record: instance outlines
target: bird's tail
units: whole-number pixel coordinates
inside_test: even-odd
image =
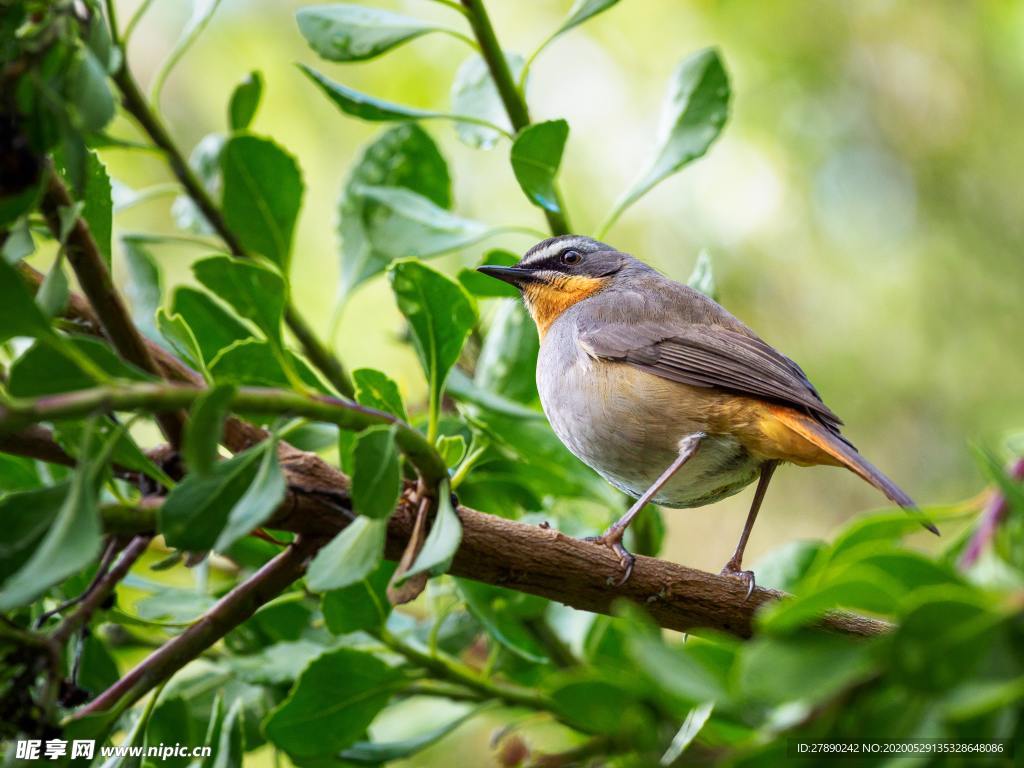
[[[909,496],[877,468],[866,459],[849,443],[812,417],[788,408],[776,408],[773,415],[790,429],[795,432],[882,492],[892,501],[909,512],[918,512],[918,507]],[[934,534],[939,535],[938,528],[928,521],[922,520],[922,525]]]

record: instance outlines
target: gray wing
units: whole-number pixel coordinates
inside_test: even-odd
[[[715,324],[697,324],[642,321],[638,323],[608,322],[578,328],[578,339],[586,351],[594,357],[627,363],[664,378],[693,386],[715,388],[743,395],[759,397],[795,407],[812,415],[837,435],[842,422],[824,403],[799,366],[752,334],[736,321],[737,329]]]

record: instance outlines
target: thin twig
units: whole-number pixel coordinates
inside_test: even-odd
[[[122,544],[116,536],[109,536],[95,574],[89,584],[83,592],[75,597],[67,600],[50,610],[44,612],[34,621],[34,629],[39,630],[52,617],[66,611],[82,602],[97,586],[107,573],[109,568]]]

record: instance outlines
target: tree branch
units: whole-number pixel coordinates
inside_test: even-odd
[[[237,237],[229,228],[219,208],[189,165],[158,116],[152,111],[128,67],[123,59],[120,69],[114,74],[113,79],[121,93],[123,106],[132,115],[156,146],[164,152],[171,170],[204,217],[233,255],[243,258],[251,258]],[[348,374],[341,362],[320,340],[289,299],[286,306],[285,321],[311,362],[344,397],[354,397],[354,387]]]
[[[107,711],[117,714],[123,711],[252,615],[262,605],[279,594],[302,575],[308,558],[317,547],[311,541],[300,537],[290,546],[266,564],[252,576],[229,592],[212,608],[181,634],[167,642],[96,698],[75,712],[72,719],[79,719],[87,715]]]
[[[526,101],[518,89],[485,7],[484,0],[461,0],[468,20],[481,50],[481,54],[489,70],[510,121],[516,133],[530,125],[531,121]],[[543,210],[550,229],[553,235],[568,234],[569,228],[560,194],[555,188],[560,211]]]
[[[135,326],[106,266],[91,232],[82,218],[78,215],[65,244],[65,252],[83,290],[98,317],[105,333],[121,357],[146,372],[160,377],[160,372],[141,334]],[[49,178],[41,203],[41,209],[54,236],[59,239],[61,234],[60,212],[73,206],[74,202],[50,163],[47,170]],[[159,415],[159,424],[171,445],[179,448],[186,416],[180,412],[167,412]]]

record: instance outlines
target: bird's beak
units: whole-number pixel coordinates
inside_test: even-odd
[[[539,279],[536,273],[531,270],[515,267],[509,267],[486,265],[477,268],[477,271],[489,276],[503,281],[519,287],[527,283],[537,282]]]

